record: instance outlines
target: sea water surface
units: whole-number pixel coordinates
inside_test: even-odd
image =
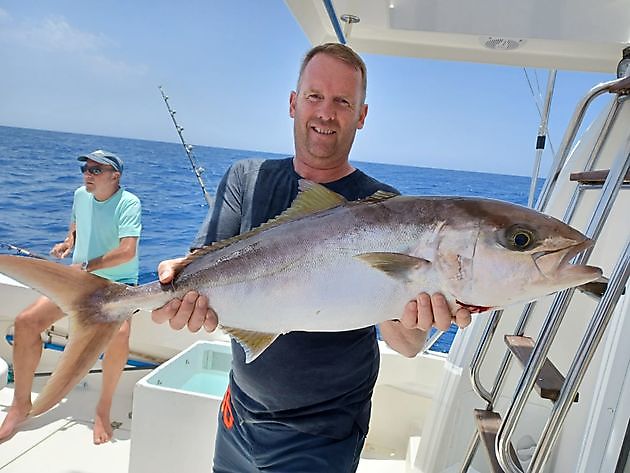
[[[140,282],[148,282],[157,278],[156,267],[161,260],[184,256],[208,210],[204,197],[181,144],[48,131],[0,126],[0,244],[9,243],[46,256],[52,246],[65,238],[69,224],[74,190],[83,184],[77,156],[99,149],[105,149],[119,155],[125,162],[122,185],[141,199],[143,211],[142,218],[143,229],[140,244]],[[399,189],[404,194],[481,196],[526,204],[530,180],[526,177],[384,164],[353,162],[354,165],[370,175]],[[282,158],[287,156],[262,152],[198,146],[193,151],[199,165],[204,168],[203,178],[209,193],[214,194],[222,175],[235,160],[253,157]],[[454,330],[439,349],[447,351]],[[10,253],[4,247],[1,252]]]

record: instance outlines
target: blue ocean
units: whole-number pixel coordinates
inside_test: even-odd
[[[122,185],[141,199],[143,232],[140,244],[140,283],[157,279],[156,267],[161,260],[183,256],[208,210],[204,197],[181,144],[48,131],[0,126],[0,244],[9,243],[46,256],[52,246],[66,237],[74,190],[83,184],[76,156],[101,148],[117,153],[126,162]],[[404,194],[481,196],[526,204],[530,181],[527,177],[372,163],[353,162],[355,166],[372,176],[397,188]],[[203,178],[210,193],[214,194],[222,175],[233,161],[251,157],[282,158],[287,156],[263,152],[198,146],[193,151],[199,165],[204,168]],[[443,342],[442,350],[446,351],[450,345],[450,337]],[[5,248],[0,248],[4,253],[11,253]]]

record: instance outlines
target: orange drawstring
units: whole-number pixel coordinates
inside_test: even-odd
[[[227,429],[232,429],[234,422],[234,418],[231,405],[231,397],[230,386],[228,386],[221,404],[220,410],[222,414],[223,422]]]

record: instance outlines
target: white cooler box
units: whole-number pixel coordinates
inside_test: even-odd
[[[230,342],[198,341],[140,380],[135,386],[133,400],[132,434],[129,473],[171,473],[176,471],[190,473],[208,473],[211,469],[216,432],[218,411],[227,386],[231,360]]]

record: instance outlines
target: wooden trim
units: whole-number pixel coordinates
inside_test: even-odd
[[[609,170],[594,170],[596,171],[576,172],[570,174],[570,181],[576,181],[582,184],[593,185],[600,184],[602,186],[608,176]],[[630,184],[630,169],[626,174],[623,183],[626,184]]]

